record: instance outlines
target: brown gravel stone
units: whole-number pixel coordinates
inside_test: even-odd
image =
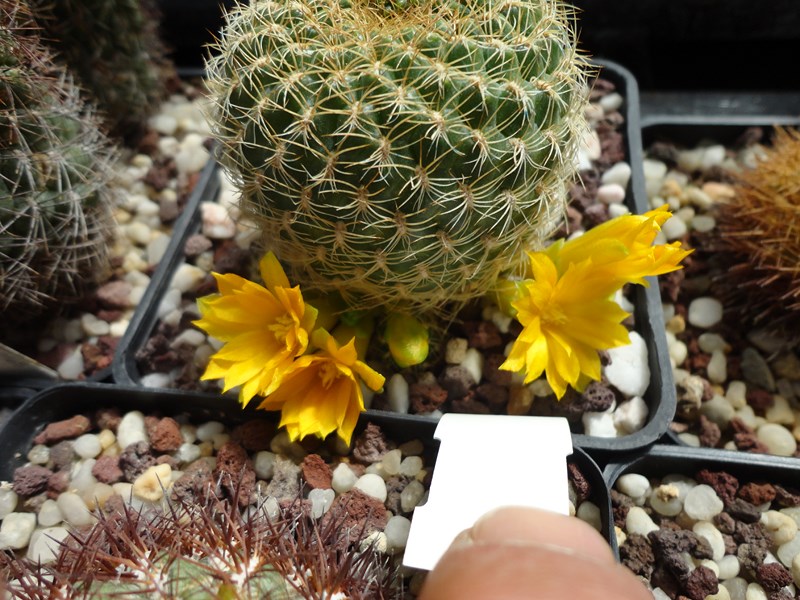
[[[568,461],[567,463],[568,477],[574,488],[579,502],[583,502],[591,496],[592,491],[592,487],[579,468],[576,464]]]
[[[185,468],[181,477],[173,483],[171,494],[174,499],[181,499],[188,502],[204,500],[211,494],[213,494],[214,485],[214,481],[210,464],[204,460],[196,460]]]
[[[763,415],[766,410],[774,405],[774,395],[766,390],[758,388],[747,389],[746,397],[746,401],[754,410],[758,414]]]
[[[71,466],[73,461],[77,455],[75,454],[72,441],[62,441],[50,447],[50,459],[49,466],[51,466],[53,471],[59,471],[63,469],[69,469]]]
[[[194,258],[199,256],[204,252],[212,248],[213,244],[211,240],[201,234],[194,234],[187,239],[184,246],[184,254],[189,258]]]
[[[156,421],[153,427],[148,429],[151,446],[156,452],[165,453],[173,452],[179,449],[183,442],[183,438],[180,431],[180,425],[172,417],[165,417]]]
[[[251,419],[235,427],[231,433],[231,440],[237,442],[244,448],[250,452],[257,452],[265,450],[269,450],[270,441],[274,435],[275,431],[275,425],[270,421],[263,419]]]
[[[266,496],[273,496],[279,501],[286,499],[294,499],[300,496],[300,483],[301,471],[300,467],[290,460],[280,455],[277,455],[274,462],[274,468],[273,476],[267,487]]]
[[[614,520],[614,524],[619,527],[624,528],[628,511],[634,504],[633,500],[629,497],[612,488],[609,491],[610,498],[612,503],[612,512]]]
[[[756,569],[756,578],[758,582],[767,592],[772,593],[777,591],[793,582],[793,578],[791,572],[786,569],[782,564],[777,562],[773,563],[759,565]]]
[[[324,515],[320,526],[324,528],[331,519],[335,519],[343,533],[341,542],[342,548],[358,542],[372,532],[377,530],[382,531],[385,527],[388,520],[386,510],[383,503],[358,489],[353,489],[336,497],[333,502],[328,512]]]
[[[741,567],[743,573],[755,578],[758,567],[762,565],[768,550],[759,545],[747,543],[741,543],[737,549],[736,555],[740,563]]]
[[[69,488],[70,479],[68,471],[62,470],[53,473],[49,478],[47,484],[48,496],[52,499],[57,499],[58,496]]]
[[[398,515],[403,514],[401,502],[401,494],[409,482],[411,478],[403,476],[393,476],[386,479],[387,497],[383,505],[394,514]]]
[[[735,530],[735,521],[731,515],[726,512],[723,512],[713,517],[713,523],[722,534],[732,534]]]
[[[133,443],[123,450],[119,457],[119,466],[128,482],[132,482],[148,468],[156,464],[156,459],[150,451],[150,445],[143,441],[137,443]]]
[[[476,397],[486,404],[492,413],[498,414],[502,414],[506,412],[506,407],[509,400],[509,389],[505,386],[491,382],[487,382],[478,386],[475,391]]]
[[[639,576],[649,579],[653,571],[655,559],[651,545],[647,538],[639,534],[629,534],[624,542],[619,549],[620,558],[623,565]]]
[[[751,482],[741,486],[738,492],[738,496],[744,500],[756,506],[767,502],[771,502],[776,496],[775,488],[770,483],[757,483]]]
[[[483,373],[483,378],[488,382],[499,386],[508,387],[512,384],[513,373],[509,371],[499,369],[500,365],[507,359],[503,354],[497,353],[489,353],[485,358]]]
[[[464,326],[467,336],[469,346],[481,350],[485,350],[503,347],[504,343],[502,337],[496,325],[489,321],[479,321],[477,322],[467,322]]]
[[[236,499],[239,505],[243,507],[249,505],[255,498],[256,475],[246,450],[239,444],[229,440],[219,448],[216,457],[216,466],[213,472],[214,478],[217,482],[221,492],[229,498]]]
[[[800,491],[777,484],[774,484],[776,495],[774,502],[781,507],[791,507],[800,506]]]
[[[447,399],[447,391],[437,384],[427,384],[415,382],[409,387],[410,402],[413,412],[418,413],[426,413],[431,412],[439,408]]]
[[[99,456],[92,469],[92,474],[99,482],[107,484],[117,483],[123,479],[123,473],[119,466],[119,456]]]
[[[122,419],[121,413],[115,409],[100,409],[95,413],[94,418],[98,428],[101,429],[107,429],[116,433],[118,426]]]
[[[722,436],[719,426],[715,423],[709,420],[706,416],[701,414],[699,417],[699,434],[698,434],[701,445],[705,447],[716,447]]]
[[[687,597],[693,600],[703,600],[709,595],[718,593],[718,581],[717,577],[713,571],[707,567],[702,565],[695,568],[689,575],[683,586]]]
[[[19,496],[32,496],[44,492],[47,488],[49,479],[54,472],[40,465],[28,465],[17,468],[14,472],[13,479],[13,489]]]
[[[367,464],[379,462],[388,451],[392,449],[389,444],[388,440],[379,426],[373,423],[369,423],[361,434],[356,438],[352,452],[353,457],[357,460]]]
[[[331,489],[332,471],[329,465],[317,454],[309,454],[303,460],[301,464],[301,470],[302,476],[307,485],[312,489]]]
[[[90,430],[91,424],[88,418],[83,415],[76,415],[68,419],[48,424],[45,429],[34,438],[33,443],[38,444],[50,445],[63,440],[74,439]]]
[[[712,471],[708,469],[702,469],[696,474],[696,478],[699,483],[708,485],[713,488],[722,501],[727,503],[733,500],[739,487],[739,482],[737,478],[727,472],[721,471]]]
[[[490,414],[491,411],[488,405],[482,402],[478,399],[473,391],[470,391],[463,397],[452,401],[452,408],[454,412],[464,414]]]
[[[130,304],[129,298],[132,288],[131,284],[122,280],[115,280],[101,286],[96,290],[95,295],[101,306],[108,309],[126,309]]]
[[[476,383],[472,375],[466,368],[457,365],[452,367],[452,365],[445,368],[439,378],[439,383],[447,392],[448,398],[453,399],[463,398]]]

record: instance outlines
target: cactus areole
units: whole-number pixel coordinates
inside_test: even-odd
[[[565,207],[566,185],[574,173],[574,155],[584,129],[583,109],[586,98],[587,61],[576,52],[569,9],[554,0],[432,0],[380,3],[362,0],[266,0],[232,10],[215,55],[208,63],[213,103],[211,120],[222,147],[223,160],[240,189],[243,212],[263,230],[265,241],[307,289],[337,290],[356,308],[379,305],[429,310],[449,301],[464,301],[491,290],[499,274],[522,259],[522,249],[536,247],[552,232]]]

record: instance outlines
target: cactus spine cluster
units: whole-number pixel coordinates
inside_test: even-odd
[[[223,160],[240,187],[243,212],[263,228],[266,243],[293,272],[293,280],[317,290],[337,290],[354,309],[382,305],[423,311],[482,295],[492,288],[499,274],[519,262],[523,249],[536,247],[552,232],[565,207],[565,183],[573,174],[574,154],[585,125],[583,117],[587,73],[586,62],[576,50],[569,9],[558,0],[422,0],[415,2],[360,0],[257,0],[231,11],[216,54],[208,62],[209,86],[214,103],[210,119],[223,149]]]
[[[800,176],[800,130],[776,127],[771,147],[766,147],[755,166],[733,172],[735,193],[731,199],[717,206],[715,212],[719,232],[714,242],[715,249],[725,257],[727,269],[715,282],[737,316],[754,325],[800,340]]]
[[[99,107],[110,134],[133,139],[142,132],[147,120],[165,94],[165,81],[171,66],[165,57],[166,53],[158,32],[159,23],[155,3],[151,0],[29,0],[38,25],[44,30],[44,36],[57,52],[59,57],[89,95],[89,100]]]
[[[108,257],[107,248],[112,229],[112,198],[109,185],[113,174],[110,164],[115,154],[113,147],[99,129],[99,123],[81,101],[79,92],[64,71],[56,67],[40,43],[29,13],[13,0],[0,0],[0,311],[9,316],[30,316],[50,304],[78,298],[85,287],[107,272]]]

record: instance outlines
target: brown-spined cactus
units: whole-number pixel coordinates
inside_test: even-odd
[[[56,67],[40,43],[29,14],[14,0],[1,0],[0,5],[0,311],[13,318],[28,317],[57,302],[66,303],[80,296],[84,288],[106,273],[108,268],[108,243],[113,231],[111,179],[113,175],[110,163],[115,155],[114,148],[99,128],[99,123],[80,99],[80,94],[63,70]]]
[[[209,117],[222,148],[222,159],[240,188],[242,211],[264,230],[265,242],[293,272],[292,279],[311,289],[340,292],[352,308],[385,306],[423,311],[482,295],[492,288],[499,274],[522,259],[522,250],[539,245],[553,230],[565,208],[565,182],[573,175],[574,154],[583,130],[587,63],[576,50],[569,8],[558,0],[422,0],[415,2],[360,0],[256,0],[231,11],[216,52],[208,61],[209,86],[214,103]]]
[[[154,0],[28,0],[38,25],[44,30],[44,36],[57,52],[60,60],[66,65],[89,95],[89,100],[98,106],[109,130],[114,135],[133,139],[143,131],[147,118],[157,109],[159,101],[167,95],[166,82],[174,73],[158,31],[159,15]]]

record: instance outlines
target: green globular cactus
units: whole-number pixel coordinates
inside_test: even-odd
[[[108,246],[113,230],[111,179],[113,174],[110,164],[115,154],[114,148],[99,128],[99,124],[81,100],[79,92],[63,71],[56,67],[40,44],[30,17],[17,1],[1,0],[0,5],[0,311],[15,318],[32,316],[47,306],[77,299],[87,287],[108,272]]]
[[[583,112],[589,67],[575,47],[570,8],[558,0],[421,0],[407,3],[366,0],[258,0],[232,10],[215,52],[207,62],[212,104],[209,117],[222,149],[222,159],[240,188],[242,211],[263,230],[265,242],[293,272],[293,281],[321,291],[339,291],[352,308],[382,306],[424,311],[451,301],[463,302],[490,291],[500,273],[520,263],[523,250],[540,246],[563,215],[566,196],[565,184],[574,174],[574,156],[585,127]]]
[[[57,52],[58,56],[89,95],[89,100],[98,106],[110,133],[125,138],[135,138],[143,131],[147,119],[157,108],[159,102],[167,95],[166,80],[172,73],[172,66],[166,57],[166,50],[158,32],[159,20],[155,4],[152,0],[29,0],[36,22],[44,30],[44,36]]]

